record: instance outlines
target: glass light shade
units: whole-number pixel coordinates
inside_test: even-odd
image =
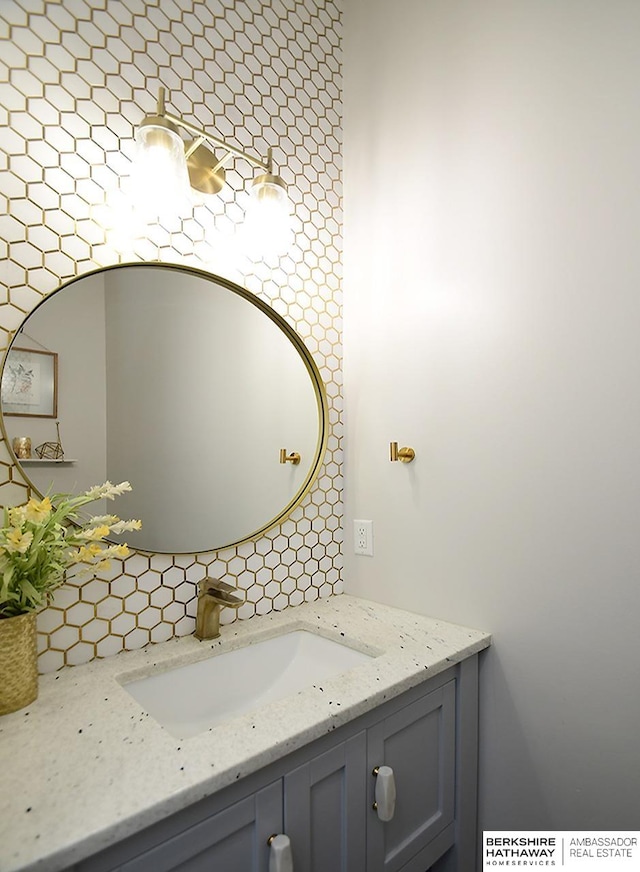
[[[137,153],[134,171],[135,178],[134,193],[137,208],[143,213],[157,216],[168,215],[178,215],[183,211],[185,202],[189,200],[189,181],[183,141],[178,132],[161,119],[157,119],[158,124],[146,120],[136,131]]]
[[[256,178],[253,182],[250,201],[247,209],[244,227],[244,232],[249,255],[254,257],[277,256],[285,254],[292,242],[291,209],[284,184],[278,176],[267,173]]]

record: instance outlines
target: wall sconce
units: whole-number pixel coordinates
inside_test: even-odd
[[[399,461],[406,463],[409,463],[413,461],[415,457],[415,452],[413,448],[409,447],[403,447],[399,449],[397,442],[390,442],[390,461],[394,462]]]
[[[178,215],[189,194],[189,188],[205,195],[216,195],[225,185],[225,164],[233,158],[242,158],[263,171],[252,180],[250,203],[245,220],[245,232],[251,249],[258,254],[283,252],[290,239],[290,206],[284,181],[274,171],[271,147],[264,161],[204,131],[166,110],[165,101],[165,89],[160,87],[156,114],[145,116],[135,134],[138,150],[135,169],[137,196],[139,207],[151,209],[157,214],[169,208]],[[180,128],[195,138],[186,143],[180,134]],[[217,157],[212,149],[221,149],[221,156]]]

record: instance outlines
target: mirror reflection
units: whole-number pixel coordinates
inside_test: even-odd
[[[3,394],[3,427],[8,441],[28,437],[34,447],[56,440],[56,419],[59,423],[64,459],[21,458],[17,462],[38,493],[78,491],[100,482],[130,480],[133,490],[121,498],[121,513],[142,519],[143,529],[127,539],[132,547],[152,552],[193,553],[225,547],[255,537],[285,517],[309,489],[318,471],[326,439],[326,402],[318,370],[300,338],[270,307],[235,284],[192,268],[155,264],[129,264],[96,271],[73,280],[43,300],[22,325],[7,356],[2,377],[9,371],[12,358],[29,350],[57,354],[57,418],[33,416],[38,385],[31,385],[30,407],[24,415],[15,394]],[[285,459],[299,454],[299,463]]]

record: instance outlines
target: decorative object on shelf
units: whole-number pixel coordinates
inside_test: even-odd
[[[31,457],[31,441],[30,437],[22,436],[24,437],[13,437],[12,445],[15,456],[19,459],[26,459]]]
[[[404,447],[398,448],[398,442],[390,442],[390,461],[395,462],[399,460],[404,463],[409,463],[413,461],[415,457],[415,452],[413,448],[409,447]]]
[[[107,535],[140,529],[142,523],[137,520],[124,521],[113,515],[92,516],[87,520],[81,520],[80,509],[87,504],[102,499],[112,499],[132,488],[127,481],[115,486],[108,482],[78,495],[56,494],[38,501],[32,497],[25,505],[4,509],[3,527],[0,531],[0,714],[5,714],[30,704],[37,696],[37,654],[35,642],[35,612],[49,603],[55,590],[64,582],[66,569],[83,563],[80,572],[88,574],[108,567],[112,558],[124,558],[130,553],[127,544],[106,545],[104,540]]]
[[[43,459],[64,459],[64,452],[60,436],[59,422],[57,420],[56,424],[57,438],[57,442],[45,442],[35,448],[36,456]]]
[[[2,402],[2,412],[4,416],[57,417],[57,377],[58,357],[56,353],[25,348],[11,347],[8,352],[2,374],[1,396]]]
[[[144,117],[136,132],[138,153],[134,168],[135,198],[139,208],[152,210],[156,215],[166,209],[179,212],[181,203],[188,199],[189,188],[206,195],[216,195],[225,185],[225,165],[231,158],[242,158],[263,171],[253,179],[246,219],[246,231],[252,238],[249,245],[259,254],[284,253],[290,241],[290,207],[285,182],[275,173],[271,147],[264,161],[165,110],[165,89],[160,87],[156,113]],[[181,137],[179,128],[195,138],[187,143]],[[221,156],[215,156],[211,148],[221,149]]]

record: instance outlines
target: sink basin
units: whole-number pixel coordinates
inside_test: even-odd
[[[371,659],[370,655],[304,630],[298,630],[207,658],[201,661],[128,682],[125,675],[119,679],[123,687],[152,717],[177,738],[188,738],[231,718],[251,711],[344,672]]]

